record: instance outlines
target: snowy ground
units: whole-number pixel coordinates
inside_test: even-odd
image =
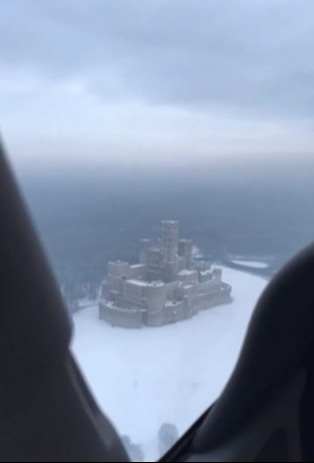
[[[73,344],[73,350],[100,405],[113,422],[120,433],[129,435],[134,442],[143,446],[146,462],[158,459],[157,434],[161,425],[165,422],[175,424],[180,433],[184,432],[217,397],[225,384],[235,364],[252,310],[256,301],[266,284],[264,279],[231,269],[224,268],[224,280],[233,286],[234,303],[205,311],[190,320],[162,328],[148,328],[140,330],[128,330],[111,327],[97,318],[97,308],[88,308],[75,314],[75,334]]]
[[[250,267],[256,269],[264,269],[268,267],[268,264],[263,262],[254,261],[236,260],[235,259],[234,263],[244,265],[248,267]]]

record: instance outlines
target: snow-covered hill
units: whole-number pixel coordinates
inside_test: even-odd
[[[152,461],[158,458],[157,434],[162,423],[171,423],[176,425],[180,433],[184,432],[217,397],[225,384],[235,364],[250,317],[255,303],[266,284],[264,279],[231,269],[224,268],[224,280],[233,286],[234,303],[202,312],[192,319],[173,325],[160,328],[147,328],[140,330],[128,330],[110,327],[105,322],[98,320],[97,307],[85,309],[75,315],[75,334],[73,344],[73,350],[100,405],[113,422],[121,434],[130,436],[133,442],[142,445],[146,461]]]

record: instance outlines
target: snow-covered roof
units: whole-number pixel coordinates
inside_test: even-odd
[[[200,271],[201,276],[202,275],[205,275],[212,274],[212,271],[210,269],[206,269],[208,270]]]
[[[138,286],[144,287],[149,286],[149,282],[148,282],[141,280],[134,279],[130,279],[126,281],[128,283],[133,285]]]
[[[168,307],[175,307],[177,305],[181,304],[182,302],[183,301],[173,300],[168,300],[167,302],[166,300],[165,306]]]
[[[143,309],[139,307],[122,307],[118,306],[115,302],[105,300],[104,303],[106,306],[108,308],[114,311],[121,312],[133,313],[140,312],[145,312],[145,309]]]
[[[142,280],[136,279],[130,279],[126,282],[136,286],[145,287],[151,287],[162,286],[165,284],[161,281],[154,281],[150,282]]]
[[[119,260],[114,260],[116,261],[109,261],[108,264],[113,265],[128,265],[128,262]]]
[[[182,270],[179,272],[178,271],[178,275],[183,276],[193,275],[195,274],[195,270],[184,269]]]
[[[159,281],[154,281],[150,283],[150,286],[155,286],[153,287],[158,286],[164,286],[164,283],[163,282],[158,280]]]

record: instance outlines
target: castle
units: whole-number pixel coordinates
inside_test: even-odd
[[[191,240],[179,239],[179,223],[175,221],[163,221],[161,225],[161,237],[155,244],[149,239],[140,240],[139,264],[131,265],[126,262],[117,261],[108,263],[108,274],[102,285],[102,293],[99,305],[99,317],[113,326],[129,328],[139,328],[143,326],[160,326],[181,321],[190,318],[202,310],[208,309],[217,305],[231,302],[231,286],[222,281],[222,270],[218,268],[212,269],[209,263],[205,261],[200,261],[193,258],[193,244]]]

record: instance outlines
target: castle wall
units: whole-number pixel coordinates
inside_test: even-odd
[[[151,249],[147,251],[146,256],[147,265],[150,267],[150,266],[155,267],[160,267],[162,263],[162,258],[160,249],[156,248],[151,248]]]
[[[184,296],[183,297],[185,302],[186,312],[186,318],[190,318],[198,312],[197,303],[196,305],[198,290],[197,286],[189,286],[183,288],[183,292]]]
[[[171,302],[167,301],[161,311],[153,313],[147,313],[146,324],[152,327],[163,326],[169,324],[175,323],[184,320],[186,317],[186,312],[185,301],[176,302],[173,305]]]
[[[222,269],[220,268],[214,268],[213,271],[213,277],[221,282],[222,280]]]
[[[163,265],[163,269],[162,273],[163,275],[163,279],[167,282],[172,282],[176,280],[176,276],[178,271],[178,261],[177,259],[174,261],[168,262],[164,262]]]
[[[213,279],[202,282],[198,284],[197,289],[198,293],[206,293],[210,292],[215,291],[220,288],[222,284],[220,280],[218,280],[215,278],[213,278]]]
[[[164,316],[163,311],[159,311],[161,312],[157,312],[153,313],[147,312],[146,317],[145,324],[148,326],[152,327],[156,327],[163,326],[164,324]]]
[[[177,271],[179,272],[185,268],[186,268],[186,265],[185,258],[181,256],[178,256],[177,261]]]
[[[183,299],[183,301],[177,302],[174,304],[170,303],[172,302],[167,302],[164,308],[164,322],[165,324],[174,323],[184,320],[186,317],[186,303]]]
[[[108,282],[110,290],[111,291],[120,292],[121,290],[122,279],[114,276],[110,276],[109,274],[108,278]]]
[[[121,299],[122,305],[126,307],[131,306],[141,307],[145,304],[143,302],[144,298],[144,294],[145,282],[141,283],[140,281],[136,283],[136,280],[127,280],[122,282],[121,293]]]
[[[162,284],[158,286],[147,286],[145,289],[145,293],[146,307],[149,314],[157,314],[162,311],[162,307],[163,308],[167,299],[168,290],[167,285]]]
[[[103,302],[99,304],[99,318],[105,321],[114,327],[131,328],[142,328],[142,312],[138,310],[127,310],[114,307],[112,304]]]
[[[151,248],[151,249],[147,251],[146,255],[147,269],[146,276],[147,274],[147,279],[150,281],[158,280],[162,278],[162,257],[161,252],[159,248]]]
[[[125,279],[127,279],[131,277],[131,269],[129,263],[125,262],[118,261],[116,262],[109,262],[108,265],[108,275],[107,280],[109,284],[109,289],[118,292],[122,291],[121,290],[121,282]]]
[[[230,292],[228,289],[221,289],[221,290],[208,293],[199,294],[196,299],[195,305],[198,311],[204,310],[223,304],[230,303],[232,300]]]
[[[210,269],[206,269],[208,270],[199,271],[199,279],[200,283],[201,283],[212,280],[213,279],[213,275],[211,270]]]
[[[160,267],[148,267],[146,274],[147,280],[151,282],[158,280],[162,280],[161,279],[163,275]]]
[[[130,278],[135,278],[144,279],[146,276],[147,266],[144,264],[138,264],[136,265],[131,265],[130,268]]]

